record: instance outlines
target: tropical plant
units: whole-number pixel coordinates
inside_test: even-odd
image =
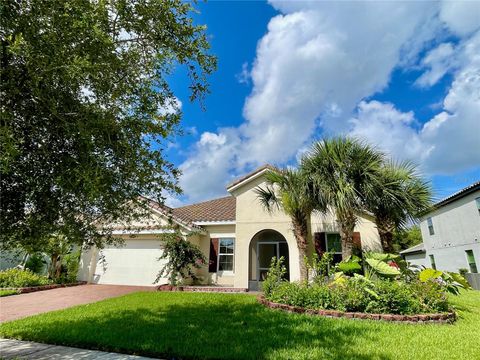
[[[310,223],[310,217],[314,208],[324,212],[326,208],[320,206],[314,202],[310,186],[304,173],[300,170],[287,168],[288,169],[273,169],[266,171],[265,178],[267,185],[264,187],[257,187],[255,191],[260,202],[267,211],[272,212],[276,209],[282,209],[290,218],[299,253],[300,277],[301,282],[307,280],[308,272],[305,260],[307,256],[307,248],[311,240]]]
[[[384,154],[367,144],[357,139],[345,137],[338,137],[317,142],[313,144],[301,161],[301,168],[306,174],[311,184],[311,188],[316,203],[320,205],[320,209],[324,210],[326,204],[330,210],[334,211],[339,225],[342,242],[342,258],[346,259],[352,254],[354,229],[357,223],[357,215],[365,211],[365,204],[366,200],[378,185],[377,178],[380,168],[384,160]]]
[[[376,185],[371,187],[366,194],[366,209],[373,214],[384,252],[394,252],[394,234],[396,230],[404,228],[410,223],[416,221],[419,214],[431,207],[431,189],[429,184],[418,174],[416,166],[412,163],[407,161],[399,163],[390,161],[383,164],[380,168],[375,179]]]
[[[194,269],[199,269],[206,264],[206,258],[198,246],[189,241],[188,238],[194,235],[194,233],[184,235],[178,228],[175,228],[173,232],[163,234],[159,237],[163,242],[162,246],[163,250],[162,256],[158,258],[159,261],[168,260],[159,272],[154,282],[154,283],[158,283],[162,277],[168,277],[170,285],[177,286],[180,282],[190,278],[193,280],[197,279]]]
[[[210,90],[206,79],[216,68],[216,58],[210,54],[206,28],[192,20],[195,10],[192,2],[179,0],[119,1],[84,1],[3,0],[0,7],[0,29],[1,51],[0,85],[1,101],[0,167],[1,175],[0,240],[11,245],[39,243],[53,233],[62,233],[81,247],[86,239],[99,245],[106,243],[112,237],[111,230],[100,229],[94,221],[101,216],[109,224],[119,219],[132,219],[131,202],[137,202],[138,195],[147,194],[161,201],[165,191],[180,192],[177,182],[179,171],[165,157],[162,149],[167,139],[180,133],[181,114],[179,102],[168,83],[169,76],[177,67],[188,76],[191,99],[201,99]]]
[[[312,270],[313,276],[313,281],[316,283],[323,283],[328,280],[333,269],[333,253],[329,252],[324,252],[320,258],[315,252],[313,255],[310,264],[307,260],[307,266],[308,270]]]
[[[443,286],[450,293],[455,295],[459,295],[460,289],[464,289],[468,290],[472,288],[471,287],[467,280],[460,274],[452,272],[446,272],[429,268],[420,271],[418,277],[421,282],[426,282],[433,281]]]
[[[278,287],[281,282],[284,281],[284,278],[287,271],[284,265],[284,257],[280,257],[278,260],[276,257],[272,257],[269,270],[268,271],[266,279],[262,283],[262,290],[265,296],[269,296],[273,290]]]
[[[347,275],[349,275],[358,274],[362,272],[361,258],[357,256],[353,255],[347,258],[348,259],[343,260],[336,265],[337,270],[342,272]]]

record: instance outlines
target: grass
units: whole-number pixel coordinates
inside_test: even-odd
[[[19,291],[17,290],[0,290],[0,297],[10,296],[11,295],[15,295],[19,293]]]
[[[173,293],[164,292],[150,293],[136,293],[95,303],[43,314],[0,325],[0,336],[19,339],[86,348],[179,359],[400,359],[480,359],[480,291],[469,291],[451,300],[458,310],[459,319],[454,325],[415,325],[341,319],[330,319],[298,314],[291,314],[262,307],[252,295],[228,294]]]

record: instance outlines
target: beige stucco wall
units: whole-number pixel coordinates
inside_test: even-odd
[[[223,225],[207,225],[203,226],[206,230],[208,234],[200,236],[199,243],[200,248],[205,255],[208,262],[210,253],[210,240],[213,238],[229,238],[234,237],[236,240],[235,225],[229,224]],[[199,270],[198,274],[202,277],[204,283],[221,285],[226,286],[234,286],[234,282],[235,274],[226,274],[218,272],[216,273],[208,273],[208,265]],[[235,255],[234,259],[235,263],[241,260]],[[237,244],[235,239],[235,249]]]
[[[259,202],[255,190],[258,186],[266,186],[263,177],[257,177],[231,192],[236,198],[236,253],[234,286],[243,288],[249,286],[249,266],[253,267],[249,262],[249,244],[256,234],[262,230],[269,229],[279,232],[287,240],[289,251],[289,265],[290,279],[294,281],[298,280],[300,275],[299,262],[299,254],[293,233],[290,217],[280,210],[276,210],[272,213],[267,212]],[[365,250],[381,251],[380,239],[374,223],[366,217],[359,217],[355,230],[361,233],[362,247]],[[313,213],[311,220],[312,234],[316,232],[338,232],[338,227],[332,212],[325,214]]]

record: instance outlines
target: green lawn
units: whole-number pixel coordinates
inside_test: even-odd
[[[137,293],[96,303],[30,317],[1,325],[0,336],[87,348],[180,359],[198,358],[203,359],[381,359],[480,359],[480,291],[470,291],[452,300],[457,307],[460,318],[454,325],[415,325],[341,319],[330,319],[287,313],[262,307],[253,296],[237,294],[157,293]]]

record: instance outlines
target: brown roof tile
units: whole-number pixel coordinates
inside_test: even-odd
[[[236,211],[236,198],[231,196],[224,197],[207,201],[176,208],[171,210],[173,215],[185,221],[191,222],[212,221],[235,221]]]

